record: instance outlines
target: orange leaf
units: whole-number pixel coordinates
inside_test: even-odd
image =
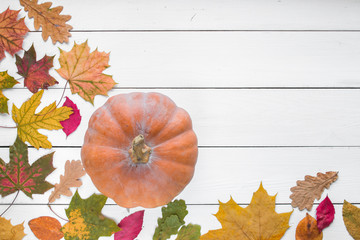
[[[57,240],[62,239],[64,235],[61,231],[61,227],[62,227],[60,223],[57,219],[50,217],[38,217],[40,218],[36,218],[29,221],[29,226],[36,237],[40,240]]]
[[[24,18],[17,20],[18,14],[20,10],[16,11],[8,9],[0,14],[0,61],[5,57],[5,50],[12,55],[21,50],[24,36],[29,30],[26,26],[24,22]]]
[[[296,229],[296,240],[322,240],[323,238],[323,234],[318,228],[316,219],[315,219],[307,213],[306,212],[306,217],[300,221]]]
[[[50,35],[54,44],[58,41],[61,43],[68,42],[68,38],[72,35],[69,32],[73,27],[65,23],[70,20],[72,16],[66,15],[59,15],[64,7],[60,6],[54,8],[50,8],[52,4],[51,2],[46,2],[38,5],[38,0],[20,0],[20,4],[24,7],[25,11],[28,11],[28,15],[30,18],[34,18],[34,23],[36,31],[42,26],[42,38],[46,41]]]
[[[111,76],[102,73],[105,69],[109,67],[108,63],[109,59],[109,53],[99,52],[96,50],[91,53],[87,41],[79,45],[75,44],[71,51],[67,52],[60,50],[59,62],[62,67],[56,71],[69,82],[72,93],[77,93],[87,101],[93,103],[95,95],[101,94],[107,96],[107,92],[116,84]]]

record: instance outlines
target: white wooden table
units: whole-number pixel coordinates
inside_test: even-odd
[[[190,113],[199,141],[199,156],[193,180],[178,197],[187,201],[189,213],[185,221],[202,225],[202,235],[209,230],[219,228],[220,224],[212,214],[217,212],[219,200],[228,201],[230,195],[241,205],[248,205],[261,180],[269,195],[277,194],[277,212],[291,211],[290,188],[306,175],[314,175],[318,172],[339,171],[339,180],[322,194],[322,199],[328,194],[335,205],[336,213],[335,219],[331,226],[324,230],[324,240],[352,239],[346,230],[342,218],[342,204],[345,199],[360,206],[360,1],[354,0],[303,1],[287,0],[246,1],[240,0],[185,0],[181,1],[159,0],[125,1],[99,0],[53,0],[53,6],[64,6],[63,14],[71,15],[72,35],[69,44],[52,44],[51,40],[43,42],[40,32],[34,31],[33,20],[26,17],[25,22],[31,31],[24,40],[23,48],[27,49],[34,43],[39,58],[46,54],[55,56],[55,69],[59,68],[59,47],[67,51],[72,48],[74,41],[81,43],[87,40],[92,50],[110,52],[110,67],[106,71],[118,84],[109,92],[109,96],[135,91],[154,91],[166,94]],[[89,118],[94,110],[102,105],[108,98],[98,95],[93,106],[76,95],[71,95],[69,88],[65,94],[77,103],[82,115],[82,122],[77,131],[67,138],[61,131],[43,131],[54,145],[52,150],[29,149],[30,163],[47,152],[55,151],[54,164],[58,169],[47,178],[49,182],[56,183],[63,172],[64,162],[69,159],[80,159],[80,151]],[[12,219],[13,224],[25,223],[26,239],[35,239],[27,224],[29,220],[41,216],[54,216],[46,205],[50,191],[43,195],[34,195],[33,200],[20,193],[16,203],[3,217]],[[138,238],[144,240],[151,239],[161,208],[145,210],[144,228]],[[8,148],[16,139],[16,131],[12,129],[0,129],[0,157],[8,162]],[[44,93],[42,107],[60,98],[65,82],[52,68],[51,73],[60,83]],[[17,107],[32,95],[22,84],[4,93]],[[109,200],[103,210],[104,214],[118,221],[129,214],[126,209],[119,207]],[[295,209],[290,219],[290,228],[282,239],[289,240],[294,239],[296,226],[306,212]],[[8,70],[12,76],[18,77],[14,58],[7,55],[5,60],[0,63],[0,71]],[[79,193],[84,199],[97,191],[86,175]],[[64,217],[70,198],[61,197],[53,208]],[[0,11],[4,11],[9,5],[11,9],[20,9],[19,1],[1,0]],[[12,196],[0,198],[0,213],[13,200]],[[1,125],[14,125],[9,116],[0,115]],[[315,216],[316,204],[310,214]],[[27,15],[21,10],[21,16]],[[129,210],[133,212],[142,208]]]

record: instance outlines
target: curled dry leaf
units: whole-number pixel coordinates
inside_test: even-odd
[[[31,230],[34,234],[39,240],[60,240],[64,236],[62,232],[61,231],[61,227],[62,227],[60,223],[57,219],[51,217],[47,217],[43,216],[43,217],[36,218],[29,221],[29,226]]]
[[[38,0],[20,0],[20,3],[28,13],[29,18],[34,18],[34,23],[36,31],[42,26],[42,38],[46,41],[50,35],[51,38],[54,45],[58,41],[61,43],[68,42],[68,38],[72,35],[69,32],[73,27],[65,23],[70,20],[72,16],[66,15],[60,15],[64,7],[61,6],[50,8],[52,4],[51,2],[46,2],[38,5]]]
[[[65,132],[66,136],[68,136],[76,130],[79,125],[81,121],[81,117],[80,112],[76,104],[67,97],[66,96],[66,100],[63,105],[64,106],[72,108],[73,112],[68,119],[65,120],[60,122],[60,123],[63,127],[63,129],[61,129]]]
[[[330,185],[338,179],[338,172],[329,171],[324,174],[319,172],[316,177],[311,176],[307,175],[305,176],[305,180],[297,180],[297,186],[293,187],[290,189],[292,193],[290,197],[292,200],[292,207],[296,208],[297,206],[301,211],[305,208],[310,211],[313,205],[315,199],[319,200],[325,188],[329,188]]]
[[[317,221],[311,216],[307,213],[306,212],[306,217],[300,221],[296,229],[296,240],[322,240],[323,238],[323,233],[318,229],[317,225]]]
[[[317,225],[320,231],[327,227],[333,222],[335,214],[335,209],[332,203],[328,197],[328,195],[319,205],[316,210]]]
[[[82,184],[80,178],[86,174],[85,170],[84,170],[80,160],[73,160],[71,161],[67,160],[65,164],[65,171],[64,175],[61,175],[59,184],[55,184],[55,187],[49,198],[49,203],[52,203],[62,195],[67,196],[72,196],[72,193],[69,188],[74,187],[80,187]]]
[[[344,200],[344,202],[342,212],[344,222],[347,230],[352,237],[356,240],[360,240],[360,208],[359,208]]]
[[[0,239],[3,240],[21,240],[25,236],[23,223],[21,224],[13,226],[10,221],[2,217],[0,217]]]

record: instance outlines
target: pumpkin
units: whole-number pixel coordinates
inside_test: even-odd
[[[198,153],[197,138],[192,128],[192,123],[188,113],[184,109],[180,108],[168,97],[159,93],[131,93],[127,94],[120,94],[109,98],[105,104],[94,112],[90,119],[81,152],[81,156],[84,168],[99,191],[111,198],[120,206],[128,208],[139,206],[150,208],[165,205],[181,192],[190,181],[193,176]]]

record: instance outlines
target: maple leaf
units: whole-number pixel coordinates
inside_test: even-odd
[[[317,221],[311,216],[307,213],[306,212],[306,217],[300,221],[296,229],[296,240],[322,240],[323,238],[323,233],[318,229],[317,225]]]
[[[5,57],[5,50],[13,56],[16,53],[22,49],[23,40],[25,35],[29,30],[26,26],[24,22],[24,18],[17,20],[18,14],[21,11],[10,10],[9,8],[0,14],[0,61]]]
[[[80,187],[82,184],[81,180],[78,178],[80,178],[86,174],[86,173],[81,162],[81,160],[73,160],[71,161],[67,160],[65,164],[65,174],[60,176],[60,183],[55,185],[54,189],[49,198],[49,203],[52,203],[62,195],[67,196],[72,196],[72,193],[69,188],[72,187]]]
[[[64,107],[56,108],[56,104],[55,102],[46,107],[42,109],[39,113],[35,114],[35,112],[41,101],[40,101],[43,94],[44,90],[40,90],[40,91],[34,94],[30,99],[23,103],[20,109],[13,105],[12,114],[13,119],[17,125],[17,130],[19,138],[23,141],[27,141],[33,146],[38,149],[41,147],[46,148],[50,148],[52,147],[51,143],[47,140],[47,136],[41,134],[36,130],[39,129],[55,130],[63,128],[59,122],[68,118],[72,112],[72,108]]]
[[[356,240],[360,240],[360,208],[359,208],[344,200],[344,202],[342,212],[344,222],[347,230],[352,237]]]
[[[60,75],[69,82],[72,93],[77,93],[85,100],[93,103],[95,95],[99,95],[99,94],[107,96],[107,92],[116,84],[111,76],[102,73],[105,69],[109,67],[108,63],[109,59],[109,53],[99,52],[96,50],[91,53],[87,41],[79,45],[75,44],[71,51],[65,52],[60,49],[60,54],[59,61],[61,68],[56,70]]]
[[[64,106],[66,106],[72,108],[73,112],[68,119],[65,120],[60,122],[60,123],[63,127],[63,129],[61,129],[65,132],[66,136],[68,136],[75,131],[78,127],[81,121],[81,117],[80,112],[76,104],[67,97],[66,96],[66,100],[63,105]]]
[[[328,197],[328,195],[319,205],[316,210],[317,225],[319,230],[321,231],[325,228],[327,227],[333,222],[335,213],[335,209],[332,203]]]
[[[0,195],[4,197],[13,193],[20,190],[28,197],[32,198],[32,194],[42,194],[53,187],[53,185],[44,180],[46,177],[55,170],[52,164],[54,152],[43,156],[36,161],[30,166],[28,160],[28,146],[19,139],[21,138],[17,138],[14,144],[10,148],[10,162],[6,164],[0,157]]]
[[[179,232],[177,237],[176,240],[196,240],[200,239],[201,234],[200,229],[201,231],[201,227],[198,225],[189,224],[187,225],[182,227]]]
[[[60,231],[62,226],[61,226],[60,222],[56,219],[51,217],[47,217],[43,216],[43,217],[36,218],[29,221],[29,226],[31,230],[38,239],[43,240],[59,240],[63,237],[63,233]]]
[[[5,97],[2,92],[3,89],[7,89],[11,88],[16,84],[18,83],[14,78],[9,75],[8,75],[7,71],[3,72],[0,72],[0,113],[8,113],[8,106],[7,104],[8,98]]]
[[[144,210],[142,210],[134,213],[128,216],[121,220],[121,221],[118,225],[121,229],[121,231],[116,232],[114,236],[114,240],[134,240],[138,235],[142,229],[143,220],[144,214]]]
[[[70,203],[69,208],[65,210],[68,218],[69,222],[64,225],[61,230],[64,234],[65,240],[73,240],[77,239],[86,240],[95,240],[102,236],[110,236],[114,233],[120,231],[120,229],[113,220],[105,217],[100,213],[107,199],[107,197],[103,195],[98,195],[94,194],[86,199],[82,199],[76,191]]]
[[[24,84],[32,93],[36,93],[40,88],[45,89],[58,83],[54,78],[49,75],[49,69],[53,67],[53,62],[54,56],[50,57],[45,55],[43,58],[36,62],[36,53],[33,45],[28,49],[30,50],[25,51],[23,58],[16,55],[16,63],[18,71],[18,74],[25,78]]]
[[[215,230],[211,230],[206,234],[201,236],[201,240],[221,240],[236,239],[240,240],[244,239],[263,240],[261,239],[274,240],[282,239],[281,238],[289,227],[288,222],[292,212],[282,213],[279,214],[275,212],[275,196],[269,196],[261,183],[259,189],[254,193],[250,204],[245,208],[240,207],[232,198],[226,203],[218,202],[220,203],[219,210],[215,215],[217,219],[221,222],[222,229]]]
[[[42,27],[42,38],[46,41],[50,35],[51,39],[54,45],[58,40],[60,43],[68,42],[68,38],[72,35],[68,32],[72,29],[72,26],[65,23],[71,19],[71,16],[67,15],[60,15],[64,7],[61,6],[50,8],[52,4],[51,2],[46,2],[38,5],[38,0],[20,0],[20,3],[28,13],[29,18],[34,18],[34,25],[36,30],[39,30],[40,27]]]
[[[310,211],[313,205],[315,199],[319,200],[325,188],[329,188],[332,183],[337,180],[338,176],[338,172],[327,172],[324,174],[319,172],[316,177],[311,176],[307,175],[305,176],[305,180],[297,180],[297,186],[293,187],[290,189],[292,193],[290,197],[292,200],[292,207],[298,207],[301,211],[305,208]]]
[[[15,226],[13,226],[10,221],[11,220],[6,220],[5,218],[1,217],[0,218],[0,239],[5,240],[21,240],[25,236],[23,223]]]

